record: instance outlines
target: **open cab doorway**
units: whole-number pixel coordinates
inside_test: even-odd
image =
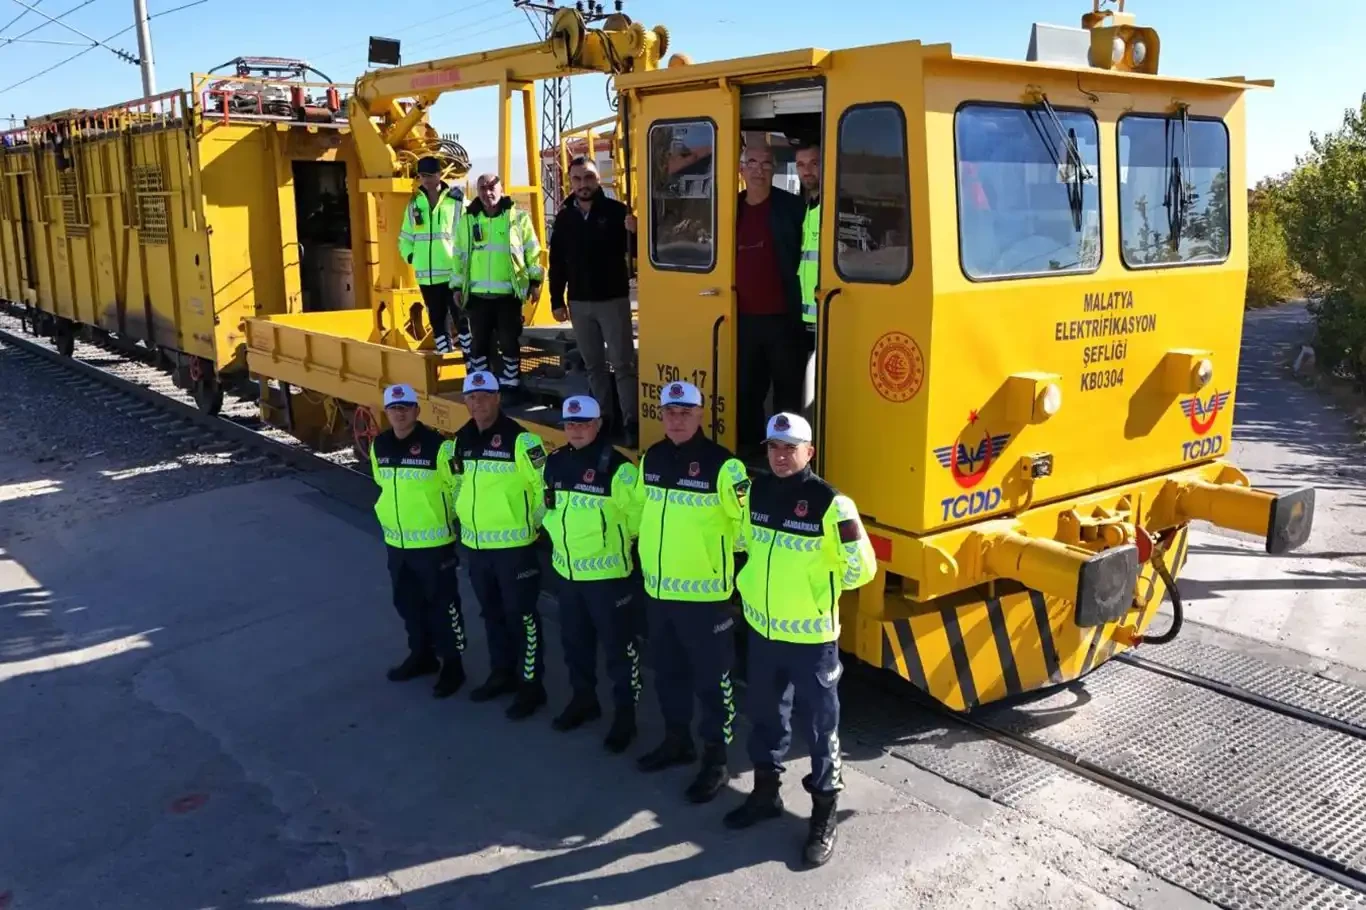
[[[639,362],[642,448],[662,438],[659,405],[661,393],[674,381],[692,381],[704,396],[703,431],[762,471],[768,466],[761,446],[752,445],[740,453],[741,438],[762,439],[763,424],[774,409],[768,365],[752,360],[765,352],[744,335],[737,291],[737,228],[745,150],[763,146],[773,166],[767,177],[776,192],[802,197],[795,160],[799,147],[818,145],[823,129],[823,83],[808,74],[794,77],[789,66],[783,77],[767,73],[763,83],[740,86],[703,77],[683,90],[657,94],[640,92],[637,120],[643,182],[639,207],[641,238],[638,272],[640,327]],[[780,351],[795,368],[796,382],[805,388],[802,404],[809,407],[819,384],[807,361],[817,345],[806,337],[798,312],[793,311],[789,350]],[[739,399],[747,372],[756,377],[760,406],[743,410]],[[800,244],[802,203],[795,197],[787,210],[797,214],[791,231]],[[746,416],[755,425],[746,429],[740,423]],[[668,81],[652,73],[646,81]]]

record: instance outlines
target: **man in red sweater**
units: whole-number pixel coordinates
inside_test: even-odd
[[[742,458],[757,448],[763,436],[766,412],[801,412],[807,343],[801,318],[801,292],[798,274],[805,207],[800,196],[773,186],[774,162],[772,151],[766,144],[750,141],[741,153],[741,172],[747,188],[739,194],[736,237],[737,345],[737,433]],[[771,384],[773,392],[772,407],[765,409],[765,399]]]

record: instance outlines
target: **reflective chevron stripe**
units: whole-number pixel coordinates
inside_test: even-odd
[[[725,594],[727,589],[725,579],[707,579],[703,580],[687,579],[665,576],[661,577],[648,572],[642,572],[646,589],[657,589],[661,593],[694,594]]]
[[[387,543],[425,543],[434,544],[447,543],[453,540],[454,536],[449,527],[438,527],[399,531],[388,527],[383,528],[384,537]]]
[[[670,504],[697,507],[713,507],[720,505],[720,496],[716,494],[702,494],[676,490],[670,490],[666,491],[661,488],[646,486],[646,495],[648,500],[658,502],[666,500]]]
[[[721,676],[721,686],[723,703],[724,717],[722,728],[724,743],[729,745],[733,739],[733,724],[736,714],[733,685],[728,671]]]
[[[535,680],[536,660],[539,647],[539,638],[535,618],[529,614],[523,616],[525,647],[523,671],[523,680],[530,681]]]
[[[759,608],[745,601],[743,605],[744,616],[749,624],[760,634],[767,638],[798,643],[820,644],[833,640],[835,633],[833,621],[829,616],[799,619],[770,618]]]
[[[497,531],[483,531],[475,532],[462,526],[461,531],[461,542],[467,546],[480,547],[492,544],[514,544],[531,540],[532,532],[526,528],[520,528]]]

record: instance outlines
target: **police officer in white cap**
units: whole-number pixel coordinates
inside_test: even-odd
[[[370,450],[372,474],[381,491],[374,508],[385,537],[395,607],[405,623],[410,655],[388,672],[389,680],[402,681],[441,670],[434,689],[435,697],[446,697],[457,691],[466,679],[461,657],[465,642],[463,620],[456,568],[452,464],[456,446],[434,429],[419,422],[419,403],[413,387],[403,384],[389,386],[384,394],[385,413],[390,426],[373,441]]]
[[[822,865],[832,856],[836,838],[836,799],[842,785],[839,726],[840,708],[837,685],[843,669],[838,652],[840,594],[873,579],[877,562],[854,503],[810,470],[814,450],[809,422],[794,413],[778,413],[768,421],[766,439],[770,475],[756,476],[745,512],[742,534],[747,559],[736,580],[750,634],[747,643],[748,713],[752,722],[748,751],[755,768],[755,787],[744,804],[724,816],[727,827],[742,828],[781,815],[780,777],[790,740],[793,699],[802,702],[808,719],[804,731],[811,757],[811,772],[802,782],[814,801],[804,855],[807,864]]]
[[[633,572],[632,542],[637,532],[639,515],[633,504],[638,469],[601,432],[603,422],[599,403],[591,396],[571,396],[562,405],[562,417],[567,444],[548,455],[544,471],[546,515],[543,526],[552,543],[551,564],[556,574],[563,646],[573,694],[565,710],[552,723],[557,730],[569,731],[602,716],[596,692],[596,667],[599,642],[606,650],[606,667],[613,689],[614,719],[603,746],[616,754],[625,750],[636,734],[636,705],[641,687],[640,654],[634,611],[638,609]]]
[[[701,768],[685,792],[686,799],[699,804],[713,799],[729,781],[728,747],[733,737],[735,710],[732,674],[735,622],[728,604],[733,590],[734,556],[749,480],[743,465],[731,452],[702,433],[703,396],[697,387],[687,382],[671,382],[663,387],[660,400],[665,437],[642,454],[636,494],[637,508],[641,509],[639,548],[651,647],[655,654],[655,681],[666,729],[662,743],[637,761],[642,770],[651,772],[698,759],[691,727],[695,699],[702,707],[698,733],[703,744]]]
[[[516,693],[506,715],[514,720],[526,718],[547,701],[543,681],[544,654],[541,619],[538,607],[541,568],[535,547],[544,510],[542,469],[547,456],[541,439],[501,411],[498,380],[488,370],[469,373],[463,382],[463,401],[472,418],[456,432],[454,466],[456,512],[471,585],[480,603],[490,651],[491,675],[470,693],[474,701],[487,701],[508,693]]]

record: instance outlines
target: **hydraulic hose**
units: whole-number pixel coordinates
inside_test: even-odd
[[[1151,561],[1155,570],[1166,586],[1171,598],[1173,616],[1169,628],[1160,635],[1148,635],[1140,636],[1135,640],[1135,645],[1147,644],[1158,645],[1169,643],[1176,638],[1183,624],[1184,618],[1183,605],[1176,582],[1165,565],[1160,551],[1154,549]]]

